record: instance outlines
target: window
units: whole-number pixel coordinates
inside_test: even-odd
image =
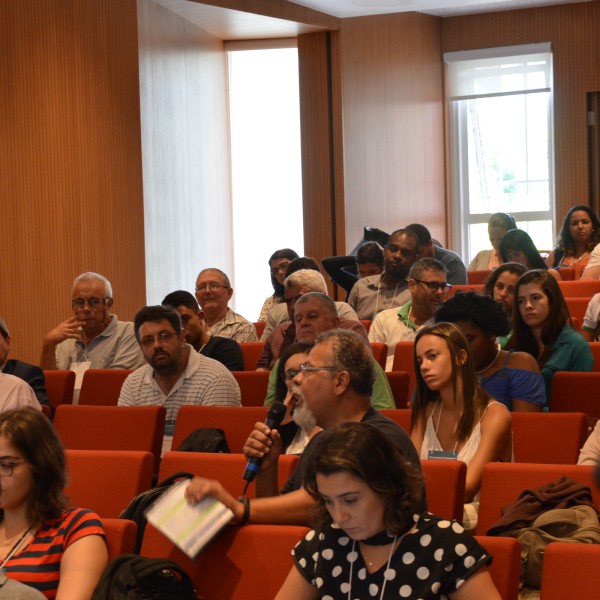
[[[232,50],[240,46],[228,44],[229,94],[230,111],[235,289],[235,310],[253,322],[257,319],[263,302],[267,296],[273,293],[267,260],[275,250],[288,247],[294,249],[299,255],[303,255],[303,231],[298,69],[297,48],[293,39],[294,47],[249,49],[247,42],[241,50]]]
[[[454,240],[469,262],[478,251],[490,246],[487,234],[487,221],[493,212],[509,212],[516,218],[519,227],[528,232],[541,251],[553,248],[554,216],[552,130],[551,52],[549,43],[444,54],[447,65],[447,94],[450,118],[453,225]]]

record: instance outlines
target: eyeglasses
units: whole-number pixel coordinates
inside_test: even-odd
[[[286,263],[281,263],[279,266],[271,268],[270,271],[273,276],[275,276],[280,272],[285,272],[285,271],[290,263],[288,262],[284,262]]]
[[[429,290],[433,292],[437,292],[438,290],[443,292],[452,287],[452,285],[444,282],[438,282],[432,281],[428,282],[418,279],[414,279],[415,282],[425,285]]]
[[[284,381],[291,381],[297,376],[300,371],[300,369],[289,369],[283,373],[283,377]]]
[[[142,347],[147,348],[151,347],[155,342],[155,340],[159,342],[159,344],[168,343],[173,337],[178,335],[177,333],[164,331],[155,336],[146,336],[140,339],[140,344]]]
[[[314,367],[303,364],[299,368],[303,376],[306,376],[308,373],[320,371],[339,372],[343,371],[345,369],[342,369],[330,366]]]
[[[23,459],[18,460],[14,460],[9,462],[8,461],[4,462],[0,462],[0,477],[9,477],[13,475],[14,468],[16,465],[26,461]]]
[[[230,289],[225,285],[212,282],[213,283],[203,284],[199,285],[194,288],[198,292],[204,292],[208,290],[213,291],[215,291],[221,288],[228,289]]]
[[[95,309],[102,305],[106,304],[106,302],[109,298],[108,297],[102,298],[91,297],[86,299],[82,298],[77,298],[72,301],[72,307],[75,309],[80,309],[84,308],[86,304],[91,309]]]

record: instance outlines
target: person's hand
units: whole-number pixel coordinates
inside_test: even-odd
[[[246,441],[243,450],[246,459],[255,458],[263,458],[260,470],[263,471],[271,467],[276,463],[281,452],[282,442],[278,431],[269,429],[265,423],[257,422],[254,429]]]
[[[193,505],[206,498],[211,497],[215,498],[221,502],[234,513],[234,518],[238,521],[242,519],[244,506],[226,490],[220,482],[199,477],[194,477],[187,486],[185,492],[185,497],[189,504]]]
[[[298,399],[298,398],[293,392],[289,390],[283,402],[286,407],[286,413],[280,425],[284,425],[292,421],[292,413]]]
[[[56,345],[67,339],[82,339],[83,334],[82,329],[86,322],[81,320],[77,317],[73,316],[61,323],[49,332],[45,337],[45,342]]]

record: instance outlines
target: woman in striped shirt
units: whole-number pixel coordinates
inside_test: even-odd
[[[0,564],[7,576],[39,590],[49,599],[66,600],[90,600],[94,588],[107,562],[107,552],[102,525],[98,516],[88,510],[70,507],[63,492],[66,481],[65,456],[61,443],[48,419],[39,411],[26,408],[0,413]]]

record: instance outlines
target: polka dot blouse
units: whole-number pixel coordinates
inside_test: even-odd
[[[324,531],[310,530],[292,551],[296,566],[305,579],[319,590],[320,598],[327,600],[347,599],[366,600],[372,598],[380,599],[384,577],[386,581],[383,599],[443,599],[456,590],[482,566],[491,563],[492,558],[472,536],[466,533],[458,522],[441,519],[429,513],[415,516],[416,528],[404,537],[392,557],[389,569],[386,564],[373,573],[368,573],[357,542],[352,552],[353,541],[340,529],[332,526]],[[350,582],[350,567],[353,562],[352,579]]]

